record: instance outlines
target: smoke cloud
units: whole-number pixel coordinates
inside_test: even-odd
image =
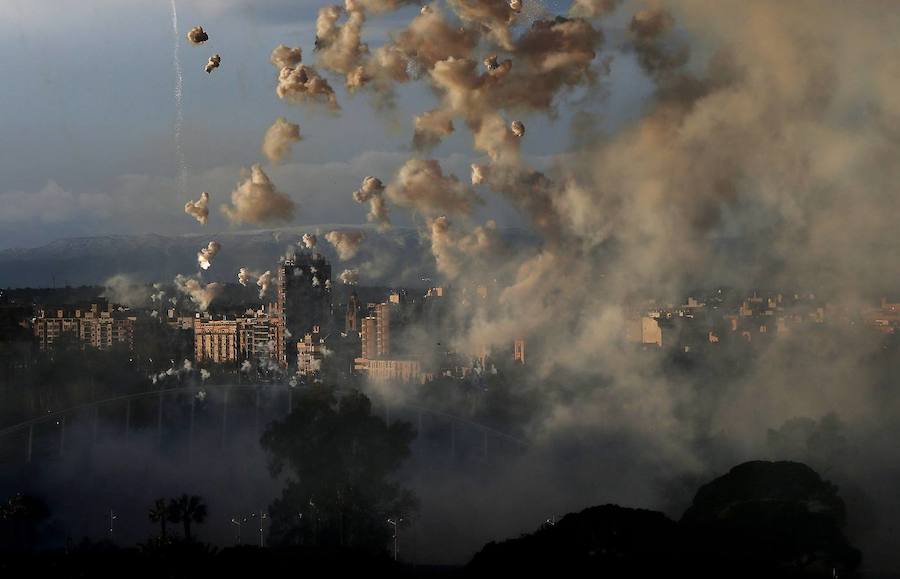
[[[215,241],[210,241],[207,246],[203,248],[198,252],[197,257],[198,263],[203,270],[207,270],[211,267],[213,259],[221,249],[221,245]]]
[[[305,233],[304,232],[301,242],[306,249],[314,249],[317,244],[317,237],[315,234]]]
[[[281,44],[272,51],[270,58],[271,63],[279,70],[286,68],[295,68],[302,63],[302,50],[298,47],[289,47],[283,44]]]
[[[187,38],[190,43],[195,45],[199,45],[205,43],[209,38],[208,34],[204,30],[200,25],[195,27],[191,28],[187,34]]]
[[[339,259],[345,261],[351,259],[356,255],[361,244],[364,238],[364,234],[359,231],[331,231],[325,235],[325,239],[333,245],[338,254]]]
[[[299,125],[291,123],[282,117],[278,117],[265,133],[262,144],[262,151],[271,163],[276,164],[281,162],[286,156],[290,154],[292,145],[302,139]]]
[[[208,206],[210,195],[206,192],[202,192],[199,200],[195,202],[193,201],[188,201],[185,205],[185,213],[190,215],[196,219],[201,225],[206,225],[208,220],[209,211]]]
[[[295,203],[285,194],[277,190],[275,186],[260,165],[252,165],[250,172],[231,194],[232,206],[223,205],[221,209],[225,216],[233,223],[239,224],[243,223],[260,224],[276,222],[286,222],[294,219]]]
[[[219,67],[221,62],[221,58],[219,54],[215,54],[209,58],[207,63],[204,68],[205,72],[210,73],[215,69]]]
[[[174,280],[175,288],[182,294],[186,296],[197,306],[200,311],[206,311],[213,300],[222,294],[223,288],[220,284],[214,282],[204,285],[196,278],[184,276],[179,274]]]
[[[257,284],[259,288],[259,298],[263,300],[269,290],[272,280],[272,272],[268,270],[259,276],[257,280]]]
[[[239,271],[237,277],[239,285],[246,287],[251,279],[252,275],[248,269],[242,267]]]
[[[417,210],[426,215],[432,215],[441,213],[462,214],[470,214],[474,206],[482,201],[477,194],[452,175],[445,175],[437,160],[410,159],[399,170],[394,180],[386,189],[386,196],[397,205]]]
[[[359,282],[359,271],[356,269],[346,269],[340,274],[339,278],[341,282],[347,285],[357,285]]]
[[[385,187],[379,179],[373,176],[368,176],[363,179],[361,187],[353,193],[354,200],[358,203],[369,203],[370,207],[367,217],[368,221],[378,224],[380,230],[384,230],[390,228],[391,224],[386,204],[383,195]]]

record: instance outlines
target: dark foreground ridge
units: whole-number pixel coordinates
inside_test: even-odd
[[[801,463],[753,461],[739,465],[726,474],[701,487],[683,517],[677,523],[659,512],[608,505],[591,507],[541,526],[536,532],[486,546],[464,567],[415,566],[393,561],[387,552],[326,546],[297,546],[281,548],[233,547],[220,550],[195,541],[180,539],[160,541],[157,537],[135,548],[120,548],[106,542],[81,544],[49,552],[27,552],[27,542],[35,532],[24,519],[6,516],[3,520],[3,549],[19,548],[0,557],[0,576],[11,577],[29,575],[63,577],[186,577],[287,572],[294,573],[362,574],[399,577],[478,577],[551,576],[636,577],[652,576],[723,577],[857,577],[862,555],[845,538],[846,511],[837,488]]]

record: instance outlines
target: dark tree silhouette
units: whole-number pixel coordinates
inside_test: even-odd
[[[16,551],[30,550],[34,547],[37,537],[38,526],[49,517],[50,512],[46,504],[41,499],[21,494],[17,494],[6,501],[0,508],[0,550],[6,549]]]
[[[280,497],[270,507],[271,520],[270,543],[285,545],[295,544],[341,546],[374,553],[386,551],[392,533],[386,518],[399,515],[408,521],[416,503],[414,495],[395,481],[394,475],[410,453],[409,445],[415,435],[409,423],[397,422],[387,425],[383,419],[372,415],[370,399],[357,391],[338,397],[331,388],[317,387],[303,393],[297,408],[283,421],[272,423],[262,437],[261,444],[269,455],[271,472],[275,477],[287,471],[289,480]]]
[[[647,510],[625,508],[615,505],[605,505],[586,509],[578,513],[567,515],[554,524],[546,523],[535,533],[499,543],[488,543],[472,560],[466,568],[467,574],[482,577],[547,575],[552,576],[594,575],[603,577],[638,576],[664,576],[672,570],[679,542],[677,524],[661,513]]]
[[[160,524],[160,537],[161,541],[165,542],[167,538],[167,528],[166,524],[170,516],[169,508],[164,498],[160,498],[155,501],[153,507],[148,511],[148,516],[151,522],[155,522]]]
[[[701,487],[680,523],[715,560],[713,564],[728,568],[741,568],[746,574],[760,568],[778,574],[799,574],[831,576],[832,570],[851,571],[859,565],[860,555],[843,534],[846,519],[845,504],[838,495],[836,486],[822,479],[815,471],[802,463],[754,461],[738,465],[726,474]]]
[[[183,494],[179,497],[171,499],[168,508],[169,521],[173,523],[182,523],[184,528],[184,534],[185,540],[192,541],[191,528],[192,523],[202,524],[205,520],[207,516],[207,508],[199,496]]]

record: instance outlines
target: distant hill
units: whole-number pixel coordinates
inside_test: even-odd
[[[413,228],[395,228],[384,233],[371,226],[325,224],[267,230],[207,232],[168,236],[154,234],[98,236],[61,239],[40,247],[23,249],[17,248],[0,251],[0,287],[53,287],[101,284],[114,275],[125,274],[140,282],[170,282],[179,273],[187,275],[198,272],[196,256],[198,250],[213,239],[223,246],[211,269],[202,275],[206,281],[235,281],[238,268],[245,267],[257,272],[273,269],[282,255],[295,247],[304,233],[319,233],[318,250],[331,261],[335,278],[345,268],[360,268],[361,284],[423,286],[422,277],[434,277],[434,264],[428,243]],[[324,240],[324,234],[332,230],[362,230],[366,237],[357,255],[346,262],[339,261],[332,246]],[[530,241],[529,235],[524,230],[508,229],[502,233],[512,242]]]

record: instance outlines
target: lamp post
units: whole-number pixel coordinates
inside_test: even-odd
[[[237,531],[236,544],[239,545],[241,544],[241,531],[243,523],[247,521],[247,518],[240,515],[237,515],[230,520],[231,524],[237,526]]]
[[[388,518],[387,523],[392,526],[393,530],[393,557],[396,562],[398,559],[398,536],[399,524],[405,519],[401,518],[397,518],[396,520],[392,518]]]
[[[119,516],[112,510],[114,509],[109,509],[108,514],[108,532],[110,543],[113,539],[114,527],[114,522]]]

